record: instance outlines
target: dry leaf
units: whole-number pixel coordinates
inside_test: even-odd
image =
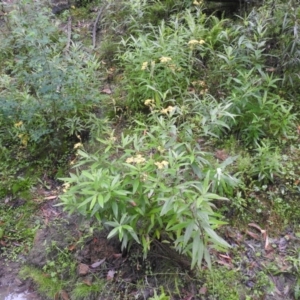
[[[255,228],[261,232],[263,231],[260,226],[254,223],[250,223],[247,225],[252,227]]]
[[[62,290],[60,293],[61,298],[64,300],[70,300],[70,299],[66,291]]]
[[[59,196],[55,195],[50,196],[44,197],[44,200],[50,200],[55,199]]]
[[[230,259],[232,258],[227,255],[219,254],[220,257],[228,260],[232,260]]]
[[[89,266],[94,269],[95,268],[99,267],[106,259],[107,258],[103,258],[102,260],[96,262],[91,265]]]
[[[122,253],[115,253],[114,252],[113,257],[117,259],[121,257],[122,257]]]
[[[82,264],[79,264],[78,269],[78,273],[81,277],[82,276],[86,275],[89,271],[89,266],[85,264],[81,263]]]
[[[225,151],[224,149],[220,150],[216,150],[215,154],[214,155],[216,158],[222,161],[225,161],[229,156]]]
[[[107,274],[107,280],[113,280],[114,276],[114,274],[117,272],[113,270],[109,270]]]
[[[77,245],[73,244],[69,246],[68,249],[69,251],[73,251],[76,247],[76,246]]]
[[[208,287],[204,286],[200,288],[199,293],[199,294],[204,295],[207,293],[207,288]]]
[[[87,279],[84,279],[82,282],[87,285],[89,286],[93,285],[92,284],[91,280]]]
[[[108,94],[112,94],[112,92],[110,88],[104,88],[102,91],[103,93]]]
[[[247,230],[246,233],[253,238],[257,240],[260,240],[260,236],[257,234]]]
[[[233,267],[232,266],[232,264],[221,260],[219,260],[215,261],[221,265],[227,266],[229,268]]]
[[[188,295],[182,300],[192,300],[194,296],[195,295],[190,295],[192,294]]]

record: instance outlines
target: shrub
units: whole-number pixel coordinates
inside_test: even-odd
[[[65,182],[65,192],[61,197],[61,204],[69,211],[78,211],[87,217],[96,217],[99,221],[110,229],[109,238],[117,235],[122,242],[122,248],[129,247],[134,240],[142,244],[145,257],[149,250],[153,239],[160,239],[172,241],[177,251],[192,256],[192,268],[196,265],[200,266],[203,258],[210,266],[209,247],[216,247],[221,250],[229,245],[215,233],[215,229],[224,223],[219,215],[214,212],[213,200],[227,200],[222,196],[215,194],[219,186],[236,185],[237,181],[226,173],[225,166],[216,169],[209,161],[210,155],[202,151],[197,141],[190,139],[191,129],[183,122],[178,128],[176,113],[176,108],[169,108],[158,113],[154,110],[151,117],[151,125],[140,123],[131,135],[122,135],[119,141],[112,133],[105,139],[98,139],[101,145],[99,152],[92,155],[82,150],[78,152],[81,158],[79,162],[75,173],[71,173],[69,178],[62,178]],[[233,180],[227,182],[228,177]],[[166,113],[165,117],[160,113]]]
[[[103,98],[99,93],[96,77],[100,74],[100,64],[94,56],[87,53],[80,44],[72,44],[66,49],[68,41],[54,23],[48,10],[35,2],[25,1],[15,6],[9,13],[1,34],[0,57],[0,70],[1,74],[0,85],[0,144],[5,148],[0,155],[1,159],[6,161],[10,165],[9,160],[17,160],[23,167],[28,162],[26,169],[30,164],[45,160],[45,153],[55,154],[51,159],[57,160],[72,148],[74,141],[78,139],[79,135],[88,133],[90,126],[90,121],[95,105],[99,106]],[[13,174],[19,171],[11,167],[11,173]]]

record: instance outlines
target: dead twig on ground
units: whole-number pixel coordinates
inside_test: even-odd
[[[68,19],[67,30],[67,44],[64,51],[67,52],[69,51],[70,46],[71,42],[72,28],[72,19],[70,15]]]
[[[101,17],[104,10],[107,6],[107,4],[104,4],[100,9],[97,15],[96,19],[94,23],[92,35],[93,42],[93,46],[92,49],[95,49],[96,45],[96,36],[98,23]]]

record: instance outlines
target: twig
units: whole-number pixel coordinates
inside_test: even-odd
[[[96,45],[96,36],[98,23],[103,12],[104,8],[106,8],[107,4],[106,4],[104,5],[103,5],[99,11],[96,19],[94,23],[93,30],[93,37],[92,35],[93,41],[93,47],[91,48],[95,49]]]
[[[72,25],[72,20],[70,15],[68,19],[67,32],[67,44],[65,48],[65,52],[69,51],[70,46],[71,42]]]

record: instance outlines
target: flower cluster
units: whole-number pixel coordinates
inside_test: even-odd
[[[20,127],[24,124],[22,123],[24,122],[20,121],[14,124],[14,126],[15,128],[19,128]]]
[[[126,163],[133,164],[135,163],[138,164],[144,163],[146,161],[144,157],[140,154],[138,154],[134,157],[130,157],[126,159]]]
[[[165,149],[163,147],[159,146],[158,147],[157,149],[161,154],[165,152]]]
[[[161,110],[162,115],[163,114],[166,114],[171,113],[174,109],[175,111],[175,107],[171,106],[169,106],[166,108]]]
[[[148,66],[148,62],[146,61],[147,62],[143,62],[142,65],[141,70],[146,70]]]
[[[70,183],[65,183],[61,186],[63,186],[63,192],[66,193],[70,187],[71,186]]]
[[[201,45],[205,43],[205,41],[201,39],[200,40],[192,39],[194,40],[190,40],[188,43],[188,46],[192,49],[195,47],[193,46],[200,45]]]
[[[82,143],[76,143],[73,148],[76,149],[83,147]]]
[[[201,1],[203,0],[199,1],[196,0],[192,3],[197,6],[201,5],[203,1]]]
[[[163,168],[168,166],[169,163],[166,161],[164,160],[160,162],[155,162],[154,165],[156,165],[158,169],[163,169]]]
[[[206,94],[208,91],[207,85],[206,85],[205,81],[201,80],[197,80],[199,81],[193,81],[192,83],[195,88],[198,88],[198,92],[200,90],[199,94],[200,93],[202,95]]]
[[[165,56],[162,57],[159,59],[161,63],[167,63],[171,61],[173,59],[170,57],[163,57]]]
[[[147,99],[144,101],[144,105],[147,106],[151,107],[155,105],[155,103],[154,99]]]

